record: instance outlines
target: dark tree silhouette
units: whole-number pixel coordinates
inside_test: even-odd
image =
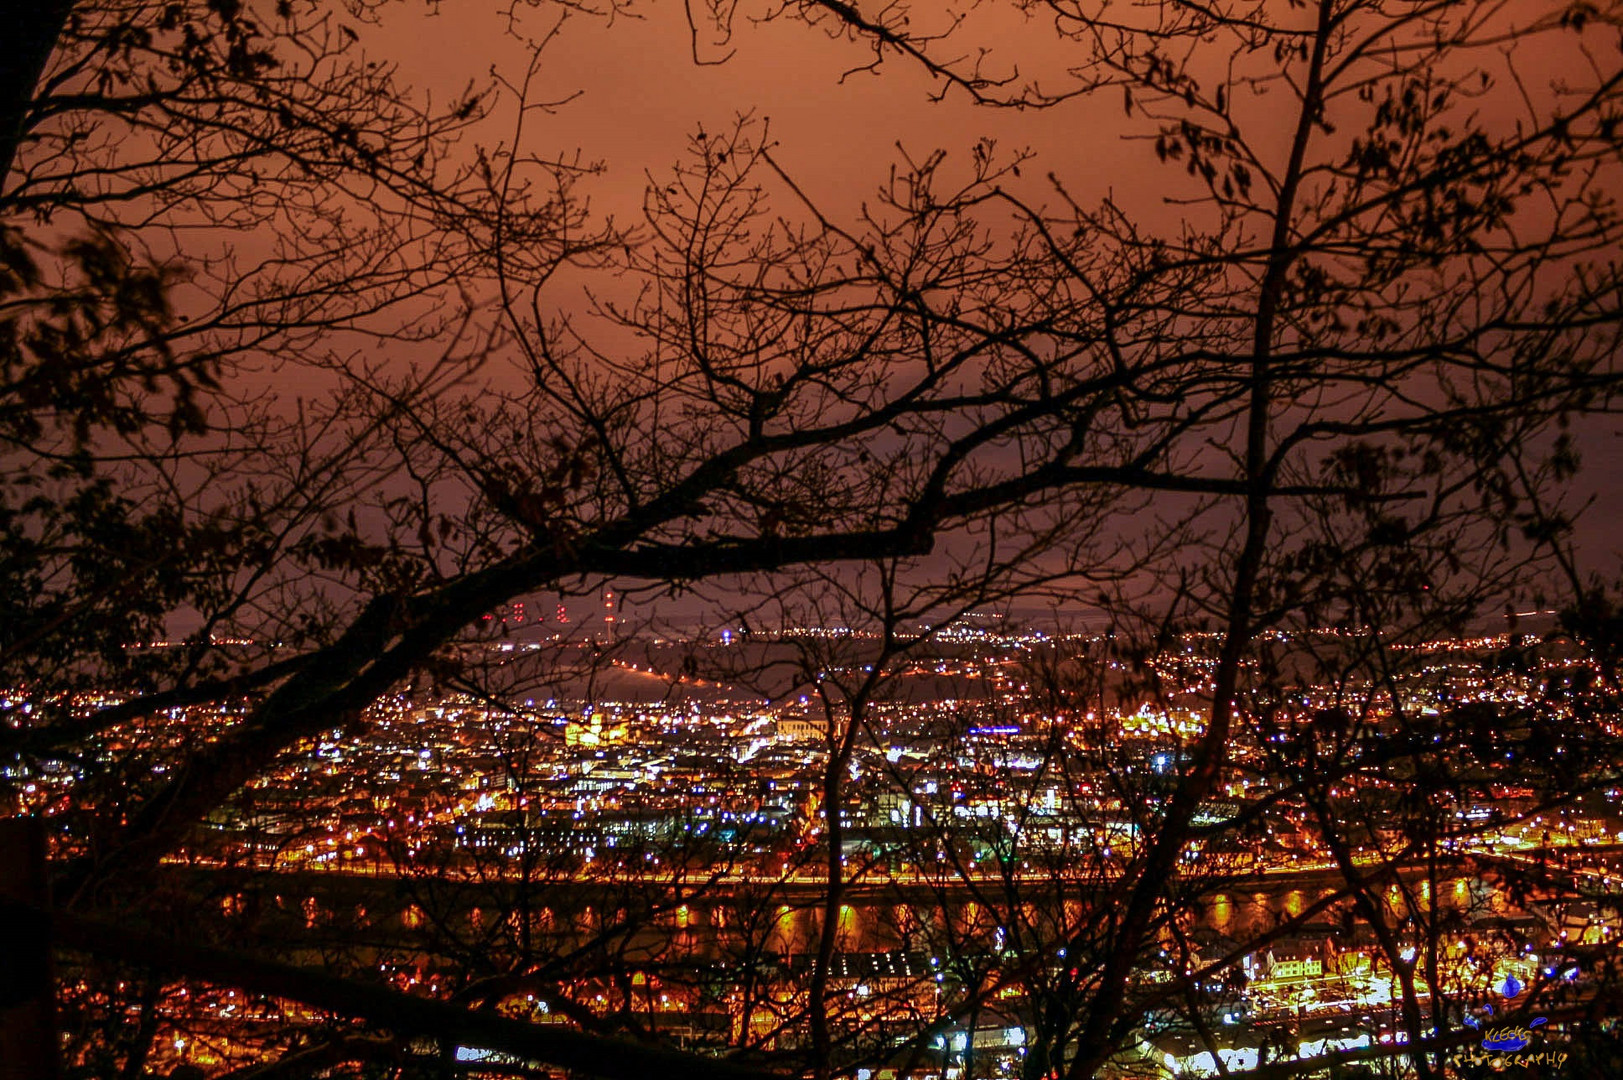
[[[1233,872],[1221,847],[1279,812],[1305,822],[1343,882],[1315,913],[1344,902],[1391,969],[1414,1072],[1436,1075],[1429,1034],[1449,1016],[1440,952],[1453,922],[1399,871],[1423,863],[1435,889],[1471,834],[1445,816],[1487,785],[1485,749],[1452,773],[1431,747],[1468,745],[1480,716],[1414,716],[1399,685],[1420,642],[1572,561],[1554,491],[1576,465],[1564,426],[1611,407],[1617,388],[1620,80],[1611,10],[1322,0],[1312,5],[1164,5],[1121,13],[1028,3],[1076,53],[1060,84],[953,59],[972,25],[917,31],[905,9],[808,2],[775,11],[872,45],[875,65],[909,61],[985,105],[1123,104],[1178,221],[1029,184],[1032,159],[980,143],[963,169],[942,153],[901,161],[875,199],[847,218],[820,207],[778,164],[762,124],[694,138],[686,160],[649,188],[643,222],[623,232],[593,220],[578,195],[589,169],[525,148],[534,105],[517,85],[506,140],[472,152],[486,96],[430,111],[358,48],[364,28],[325,5],[85,3],[34,9],[0,83],[0,437],[4,437],[7,729],[0,746],[21,776],[76,761],[80,777],[60,794],[56,931],[70,946],[111,949],[110,919],[153,921],[133,901],[198,841],[200,825],[285,757],[334,730],[364,731],[383,698],[422,677],[490,695],[475,655],[480,618],[517,596],[610,583],[832,602],[879,643],[852,679],[823,681],[822,826],[810,830],[824,891],[805,1001],[778,1000],[779,1052],[740,1030],[737,1062],[831,1075],[885,1050],[831,991],[848,873],[841,814],[851,767],[894,669],[975,604],[1032,596],[1084,597],[1145,641],[1143,694],[1200,716],[1150,779],[1098,737],[1047,725],[1043,770],[1096,773],[1137,817],[1122,853],[1081,836],[1032,878],[966,866],[949,817],[933,823],[929,874],[981,891],[997,921],[944,930],[961,995],[918,1020],[911,1051],[1012,986],[1036,1006],[1024,1074],[1083,1078],[1110,1068],[1155,1009],[1178,1011],[1211,1044],[1191,915]],[[369,1020],[609,1075],[706,1068],[699,1060],[496,1018],[505,993],[538,984],[581,1026],[659,1039],[640,1017],[625,953],[701,873],[684,859],[662,892],[594,938],[616,958],[537,956],[526,916],[496,969],[474,970],[457,930],[434,947],[461,952],[469,1009],[366,986],[347,1003],[335,976],[186,950],[137,934],[120,957]],[[1580,777],[1546,754],[1532,771],[1556,803],[1612,778],[1615,755]],[[1356,641],[1307,663],[1267,645],[1329,627]],[[409,1052],[341,1028],[315,1061]],[[1537,44],[1564,58],[1562,82],[1530,90],[1521,63]],[[1160,665],[1197,630],[1206,649],[1175,695]],[[1318,722],[1287,697],[1315,679],[1345,691]],[[1215,820],[1209,807],[1253,769],[1259,802]],[[1590,644],[1601,641],[1609,608],[1587,594],[1576,615]],[[565,992],[596,978],[616,985],[601,1012]],[[595,274],[586,310],[559,295],[568,273]],[[183,716],[205,706],[231,718],[206,739]],[[1538,744],[1547,716],[1517,713],[1520,746]],[[1422,776],[1416,801],[1361,798]],[[1594,746],[1612,754],[1602,707],[1587,715]],[[547,832],[520,823],[546,877]],[[1053,686],[1057,714],[1078,714],[1076,687]],[[1024,862],[1009,836],[992,834],[979,847]],[[1037,893],[1062,903],[1051,922],[1026,909]],[[186,622],[177,647],[134,650]],[[1238,954],[1207,962],[1208,977],[1235,970]]]

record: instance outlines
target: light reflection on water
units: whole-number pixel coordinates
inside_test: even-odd
[[[1000,906],[967,899],[943,912],[937,906],[939,896],[920,904],[899,901],[896,895],[877,893],[869,897],[853,897],[839,908],[837,928],[840,950],[858,952],[930,949],[933,929],[950,929],[953,937],[986,935],[995,932],[1011,912],[1016,924],[1058,935],[1089,920],[1091,904],[1073,899],[1045,907],[1021,898],[1008,913]],[[821,924],[821,903],[777,904],[770,919],[745,919],[735,910],[738,897],[707,898],[699,894],[664,915],[662,932],[706,930],[718,940],[753,931],[765,935],[768,952],[798,953],[815,947]],[[1194,923],[1238,940],[1276,928],[1283,919],[1297,918],[1332,894],[1333,888],[1280,888],[1264,891],[1217,891],[1209,896]],[[563,939],[575,933],[600,931],[608,919],[623,920],[628,914],[622,907],[607,911],[586,904],[564,910],[544,905],[530,910],[531,931]],[[1441,880],[1436,890],[1442,906],[1462,910],[1477,906],[1496,911],[1505,905],[1504,897],[1489,884],[1467,876]],[[433,930],[424,908],[410,903],[391,908],[394,923],[407,938]],[[315,928],[326,916],[333,899],[309,894],[293,906],[306,928]],[[491,916],[489,907],[471,906],[459,913],[464,925],[477,932]],[[352,901],[340,911],[353,911],[356,925],[376,924],[377,911]],[[1343,905],[1339,902],[1309,917],[1308,924],[1339,923]],[[1400,915],[1405,905],[1402,892],[1396,886],[1382,892],[1389,911]],[[1428,904],[1432,889],[1421,881],[1413,887],[1419,903]],[[222,907],[230,919],[242,905],[229,898]]]

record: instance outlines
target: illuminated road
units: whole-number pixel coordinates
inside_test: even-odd
[[[527,884],[538,890],[623,888],[631,886],[696,895],[738,888],[767,889],[802,898],[821,893],[828,885],[821,867],[772,872],[742,868],[714,871],[652,862],[646,872],[633,872],[629,867],[605,865],[600,872],[549,873],[535,870],[527,877],[515,870],[432,867],[419,872],[377,859],[300,860],[296,862],[263,860],[257,865],[232,864],[229,869],[281,875],[293,881],[306,876],[326,880],[358,879],[406,880],[436,877],[446,883],[473,887]],[[877,894],[1036,890],[1043,886],[1103,890],[1119,880],[1126,861],[1103,868],[1108,877],[1089,877],[1038,869],[1026,870],[968,867],[931,874],[892,875],[884,870],[855,870],[843,886],[853,899]],[[1247,887],[1322,889],[1341,884],[1344,879],[1336,864],[1326,860],[1248,869],[1227,868],[1207,871],[1192,863],[1191,881],[1205,881],[1214,887],[1243,890]],[[1610,886],[1623,885],[1623,872],[1562,865],[1561,854],[1579,851],[1594,856],[1623,851],[1620,845],[1587,845],[1530,851],[1473,851],[1459,857],[1466,859],[1509,862],[1542,869],[1554,877]],[[226,863],[195,858],[170,858],[169,865],[205,872],[227,869]],[[1354,860],[1363,871],[1394,869],[1371,855]],[[1415,862],[1395,867],[1404,877],[1426,871],[1425,863]],[[1463,866],[1449,869],[1452,875],[1469,871]]]

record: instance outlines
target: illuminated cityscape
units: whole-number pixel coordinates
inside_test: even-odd
[[[1613,1080],[1623,1073],[1623,0],[42,0],[7,5],[0,29],[0,1080]]]
[[[1191,740],[1199,738],[1210,640],[1196,633],[1145,659],[1160,700],[1134,702],[1102,636],[972,627],[941,634],[928,629],[864,711],[829,804],[828,765],[851,715],[819,706],[816,688],[841,668],[804,671],[806,684],[770,699],[694,672],[756,667],[797,639],[831,640],[856,657],[873,643],[847,628],[620,639],[612,653],[559,634],[474,647],[497,662],[561,669],[589,651],[604,674],[600,699],[529,698],[505,708],[458,691],[392,695],[372,707],[363,730],[336,729],[302,743],[211,818],[194,843],[166,858],[165,874],[222,938],[243,919],[283,940],[292,957],[340,953],[404,993],[439,997],[478,986],[483,965],[544,963],[489,1000],[504,1015],[567,1023],[574,1007],[627,1016],[693,1049],[751,1045],[766,1054],[804,1039],[805,992],[821,967],[844,1052],[872,1075],[1019,1077],[1038,1011],[1089,948],[1123,870],[1145,853],[1145,821],[1166,798]],[[1543,1009],[1586,1000],[1591,964],[1622,931],[1623,841],[1613,713],[1595,717],[1596,674],[1561,635],[1503,634],[1415,643],[1389,686],[1323,683],[1282,686],[1257,739],[1239,745],[1178,860],[1176,899],[1132,988],[1152,1003],[1106,1075],[1182,1077],[1237,1070],[1401,1044],[1404,994],[1427,1010],[1435,993],[1454,1007],[1488,1001],[1508,980],[1536,990]],[[166,991],[173,1061],[216,1067],[308,1013],[261,995],[182,985]],[[189,737],[215,737],[242,717],[247,703],[111,730],[100,752],[111,762],[182,720]],[[1058,710],[1036,682],[1055,656],[1092,661],[1105,674],[1098,698]],[[1417,762],[1434,755],[1452,762],[1450,783],[1430,795],[1433,828],[1418,845],[1399,823]],[[72,819],[75,771],[17,775],[25,809]],[[1334,744],[1336,775],[1301,784],[1274,759]],[[1360,633],[1320,631],[1278,646],[1346,648]],[[822,863],[836,811],[841,874],[834,888]],[[468,1063],[505,1060],[500,1053],[463,1047]],[[1573,795],[1549,799],[1551,769]]]

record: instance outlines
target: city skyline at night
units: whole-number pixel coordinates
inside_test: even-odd
[[[47,0],[13,9],[0,33],[0,1080],[1274,1080],[1436,1080],[1623,1075],[1623,599],[1617,447],[1623,367],[1623,6],[1618,0],[724,0]]]

